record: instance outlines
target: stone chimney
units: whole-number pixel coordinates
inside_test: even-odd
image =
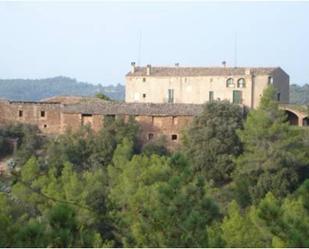
[[[131,62],[131,72],[132,74],[135,73],[135,67],[136,63],[135,62]]]
[[[225,69],[226,66],[226,61],[223,61],[222,64]]]
[[[148,63],[146,71],[146,75],[149,76],[151,73],[151,65],[149,64]]]

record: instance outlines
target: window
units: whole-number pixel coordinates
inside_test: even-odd
[[[174,103],[174,89],[168,89],[168,103]]]
[[[175,141],[175,140],[179,139],[178,138],[177,134],[172,134],[171,136],[171,140]]]
[[[270,76],[268,78],[268,85],[273,84],[273,78],[274,77]]]
[[[242,92],[237,90],[234,90],[233,93],[233,103],[236,104],[242,104]]]
[[[81,114],[82,119],[81,117],[82,126],[83,125],[88,125],[92,126],[93,120],[92,114],[83,114],[85,113]]]
[[[45,125],[42,127],[47,128],[47,124],[43,124]]]
[[[226,84],[227,87],[234,87],[234,82],[232,78],[228,78],[230,79],[227,79]]]
[[[142,95],[143,98],[146,98],[146,94],[144,92]]]
[[[209,102],[213,102],[214,98],[214,92],[213,91],[209,91]]]
[[[245,86],[245,79],[244,78],[240,78],[237,82],[237,87],[240,88],[244,88]]]
[[[19,117],[23,117],[23,111],[21,110],[19,110]]]
[[[278,94],[277,92],[277,101],[280,101],[280,97],[281,97],[279,92]]]
[[[45,117],[45,111],[41,111],[40,114],[41,117]]]
[[[146,82],[146,78],[143,78],[142,81],[145,82]]]
[[[153,133],[149,133],[148,136],[148,140],[152,140],[154,136],[154,134]]]

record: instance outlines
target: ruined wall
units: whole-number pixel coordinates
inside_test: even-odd
[[[28,124],[37,125],[41,132],[45,134],[55,134],[55,135],[63,133],[67,130],[77,131],[82,125],[90,125],[94,131],[98,131],[104,126],[104,118],[108,118],[107,116],[112,116],[116,118],[124,117],[126,121],[129,119],[129,115],[110,115],[82,113],[67,113],[62,110],[63,105],[54,103],[28,102],[16,102],[0,101],[0,124],[6,124],[18,122]],[[154,141],[162,136],[164,136],[166,140],[166,144],[169,149],[176,148],[180,143],[182,134],[181,131],[186,128],[193,118],[193,116],[167,116],[137,115],[139,116],[134,116],[136,121],[140,124],[141,128],[140,140],[144,144]]]
[[[141,127],[140,141],[144,144],[154,141],[162,136],[164,136],[166,140],[166,144],[169,149],[175,148],[181,143],[182,130],[187,127],[192,120],[194,116],[160,116],[140,115],[134,117]],[[79,129],[83,125],[89,124],[95,131],[99,131],[103,127],[105,115],[87,115],[86,117],[87,123],[83,122],[83,118],[82,114],[74,113],[62,113],[62,132],[68,129],[75,131]],[[129,115],[115,115],[115,119],[116,118],[124,117],[126,121],[129,119]]]
[[[60,131],[61,104],[55,104],[36,102],[24,102],[18,101],[10,102],[6,101],[0,103],[0,115],[1,117],[0,122],[4,124],[15,123],[17,122],[34,125],[37,125],[42,133],[51,134],[58,134]]]
[[[72,113],[66,113],[62,112],[61,115],[61,133],[63,133],[67,130],[69,129],[73,131],[77,131],[81,126],[86,125],[90,125],[93,130],[95,131],[99,131],[103,126],[103,122],[104,116],[102,115],[92,114]]]
[[[4,124],[6,119],[5,114],[6,116],[6,110],[8,102],[9,101],[1,100],[0,101],[0,125],[3,125]]]
[[[136,116],[135,119],[141,126],[141,136],[140,138],[143,144],[150,142],[164,136],[166,140],[166,144],[169,149],[176,148],[180,144],[182,137],[181,131],[186,128],[193,118],[193,116]]]

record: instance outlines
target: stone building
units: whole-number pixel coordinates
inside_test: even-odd
[[[57,102],[41,102],[19,101],[10,101],[0,100],[0,124],[15,123],[25,123],[38,126],[42,133],[49,134],[55,134],[59,133],[60,129],[60,125],[61,113],[62,104]]]
[[[127,103],[173,103],[202,104],[208,101],[217,100],[228,100],[233,103],[240,104],[250,108],[256,108],[258,104],[263,91],[269,84],[273,84],[277,90],[277,99],[282,103],[289,103],[289,75],[283,71],[280,67],[255,68],[233,67],[181,67],[177,64],[173,67],[152,67],[150,64],[145,67],[136,67],[134,61],[131,65],[131,70],[126,76],[126,95],[125,99]]]
[[[285,104],[289,102],[289,76],[280,68],[193,68],[174,66],[176,67],[136,67],[133,62],[131,71],[126,76],[126,103],[112,102],[90,97],[58,96],[35,102],[0,100],[0,125],[18,122],[35,125],[39,128],[42,134],[51,135],[63,134],[67,129],[76,130],[85,125],[89,125],[96,131],[100,130],[107,119],[116,119],[120,117],[128,118],[133,117],[141,126],[140,140],[143,144],[165,135],[167,148],[175,148],[181,140],[182,130],[187,127],[194,117],[202,112],[204,102],[220,99],[225,100],[251,108],[257,107],[263,91],[269,84],[273,84],[277,90],[277,99],[283,104],[279,107],[288,113],[288,119],[292,125],[304,126],[309,125],[308,114],[304,109]]]
[[[62,113],[63,117],[62,132],[68,128],[75,130],[79,129],[82,125],[90,124],[94,130],[99,130],[103,125],[105,119],[114,119],[122,117],[126,120],[130,117],[134,118],[139,124],[141,128],[140,139],[143,144],[156,139],[163,135],[166,139],[166,144],[168,148],[173,148],[180,142],[182,130],[190,123],[195,116],[202,112],[202,106],[194,104],[176,104],[172,105],[168,104],[134,103],[102,103],[90,104],[82,103],[80,104],[64,106]]]
[[[141,128],[140,139],[143,144],[156,139],[162,136],[166,137],[166,144],[168,148],[174,148],[179,144],[181,137],[181,132],[192,120],[197,115],[202,112],[202,105],[190,104],[175,104],[129,103],[106,102],[95,98],[90,98],[73,101],[69,98],[62,99],[57,97],[51,99],[38,102],[4,101],[0,101],[0,124],[21,123],[36,125],[42,134],[51,135],[56,135],[64,133],[68,129],[75,131],[81,127],[89,124],[93,130],[98,131],[102,128],[106,119],[115,119],[123,117],[126,121],[130,117],[134,118],[139,124]],[[61,101],[63,102],[55,102],[55,100]]]

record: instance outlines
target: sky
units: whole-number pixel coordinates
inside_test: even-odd
[[[281,66],[290,76],[290,82],[302,85],[309,82],[309,2],[147,2],[78,2],[71,1],[67,2],[0,2],[0,79],[17,78],[45,78],[63,75],[91,83],[104,85],[124,83],[124,76],[130,69],[130,62],[135,61],[140,65],[171,66],[178,62],[182,66],[221,66],[222,61],[226,61],[228,66]]]

